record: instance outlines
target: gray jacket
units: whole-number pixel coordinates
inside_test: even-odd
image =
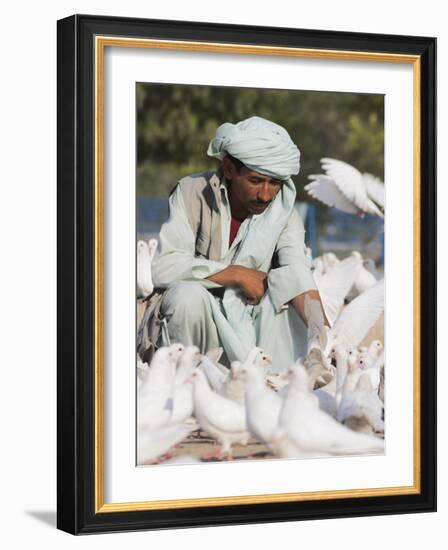
[[[215,172],[205,172],[184,177],[177,183],[172,192],[177,188],[181,191],[189,223],[196,238],[195,249],[195,256],[210,260],[219,261],[221,250],[220,186],[223,175],[221,171]],[[137,352],[144,363],[149,363],[157,349],[164,321],[160,311],[163,296],[166,289],[155,288],[152,294],[146,298],[146,308],[137,332]]]

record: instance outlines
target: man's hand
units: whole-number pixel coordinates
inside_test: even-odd
[[[248,304],[254,305],[258,304],[264,295],[267,289],[267,273],[236,265],[231,265],[222,271],[211,276],[208,279],[224,286],[236,286],[240,288],[247,300]]]
[[[239,286],[246,298],[248,304],[257,305],[261,300],[267,289],[267,273],[248,268],[241,267],[241,269]]]
[[[319,292],[316,290],[310,290],[306,292],[299,295],[292,299],[292,303],[296,311],[308,327],[308,320],[305,314],[305,297],[307,296],[313,300],[318,300],[320,304],[325,325],[329,327],[331,326],[326,316],[325,311],[322,304]]]

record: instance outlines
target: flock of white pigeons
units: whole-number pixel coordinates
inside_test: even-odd
[[[216,348],[201,356],[197,347],[177,343],[158,349],[149,365],[137,358],[137,461],[138,465],[200,462],[211,458],[233,460],[232,447],[260,442],[266,450],[266,456],[286,458],[326,457],[343,455],[380,454],[384,452],[384,353],[382,340],[369,341],[367,346],[363,345],[372,328],[377,325],[384,313],[384,279],[378,279],[372,260],[364,260],[359,252],[353,251],[347,258],[339,259],[334,253],[327,253],[312,260],[313,273],[331,329],[325,325],[320,302],[306,298],[305,313],[308,319],[308,348],[305,355],[279,373],[272,369],[272,358],[259,347],[254,348],[243,362],[234,361],[229,368],[220,363],[222,348]],[[381,215],[381,182],[341,161],[321,159],[326,175],[310,176],[313,181],[306,187],[309,193],[328,205],[360,215],[367,213]],[[147,296],[153,291],[150,267],[157,248],[157,239],[137,242],[137,282],[140,296]],[[206,436],[216,441],[216,452],[202,455],[181,454],[172,459],[172,448],[189,439],[206,441]],[[366,191],[371,183],[376,191]]]

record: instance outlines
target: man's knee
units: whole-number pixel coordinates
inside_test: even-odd
[[[209,308],[209,292],[199,283],[191,281],[181,281],[168,288],[164,295],[161,306],[162,315],[171,316],[175,313],[189,316],[202,315],[205,308]]]

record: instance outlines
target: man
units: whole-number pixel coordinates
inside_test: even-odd
[[[218,171],[192,175],[179,181],[169,200],[170,217],[162,226],[160,234],[160,254],[152,261],[153,284],[160,290],[151,297],[139,330],[138,349],[142,358],[148,360],[155,344],[166,345],[176,340],[186,345],[196,344],[203,353],[212,348],[223,346],[227,362],[244,360],[253,346],[260,346],[273,357],[273,368],[278,371],[290,366],[295,359],[306,352],[306,332],[304,306],[305,296],[319,299],[305,250],[303,225],[294,206],[296,193],[291,176],[298,174],[300,166],[300,152],[284,128],[260,117],[252,117],[235,124],[225,123],[217,129],[216,136],[210,143],[207,154],[222,161]]]

